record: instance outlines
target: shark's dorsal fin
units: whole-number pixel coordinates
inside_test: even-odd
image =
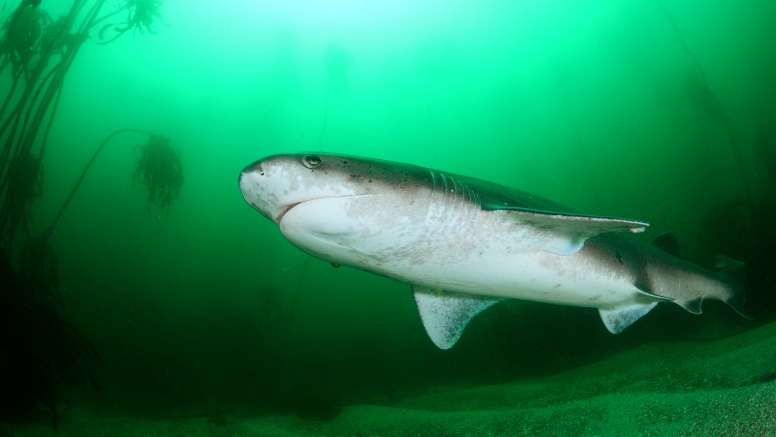
[[[585,240],[598,234],[610,232],[626,232],[639,233],[644,231],[649,224],[644,222],[618,218],[585,215],[567,212],[557,212],[536,210],[525,208],[482,204],[482,209],[504,214],[508,218],[544,231],[557,237],[546,239],[538,249],[561,255],[570,255],[576,253],[583,247]]]
[[[424,326],[433,343],[441,349],[446,350],[450,348],[456,343],[464,329],[472,318],[495,303],[504,299],[498,298],[443,291],[421,286],[412,286],[414,297]]]
[[[656,306],[657,302],[649,303],[638,303],[611,308],[600,308],[599,312],[602,320],[607,329],[613,334],[617,334],[621,332],[647,313]]]
[[[671,232],[666,232],[661,234],[650,241],[651,245],[660,249],[678,258],[682,258],[681,254],[678,240],[676,236]]]

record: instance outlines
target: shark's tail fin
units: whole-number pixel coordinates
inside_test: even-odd
[[[726,257],[721,255],[717,255],[716,260],[716,267],[723,269],[717,273],[721,280],[727,284],[730,292],[729,296],[724,300],[727,304],[742,316],[752,321],[752,319],[744,310],[745,292],[745,264]]]

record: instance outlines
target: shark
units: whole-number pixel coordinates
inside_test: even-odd
[[[452,348],[471,319],[500,300],[517,299],[597,309],[606,329],[617,335],[662,302],[677,304],[692,313],[701,314],[704,299],[722,300],[743,317],[749,317],[744,310],[744,264],[718,255],[717,272],[709,270],[682,259],[676,237],[668,232],[647,243],[633,237],[650,226],[644,221],[582,214],[564,205],[530,193],[488,181],[404,163],[338,154],[301,153],[272,155],[252,163],[239,173],[239,186],[247,204],[278,226],[285,239],[306,253],[335,265],[359,269],[409,284],[423,324],[432,342],[441,349]]]

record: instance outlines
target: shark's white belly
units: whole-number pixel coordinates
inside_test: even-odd
[[[457,210],[453,205],[445,208],[443,216],[421,200],[410,204],[403,200],[370,196],[353,196],[314,200],[295,206],[283,218],[280,228],[286,238],[301,249],[324,260],[365,270],[414,285],[471,294],[520,299],[576,306],[606,308],[634,302],[639,294],[630,281],[613,273],[591,268],[590,261],[581,254],[559,255],[536,249],[548,236],[529,227],[516,229],[492,214],[485,214],[462,205]]]
[[[743,266],[729,259],[720,260],[728,267],[717,275],[677,258],[679,247],[673,234],[662,234],[650,246],[622,236],[643,231],[649,225],[642,221],[579,214],[569,208],[533,194],[483,180],[400,163],[344,155],[305,153],[270,156],[248,165],[237,179],[246,202],[279,227],[286,238],[305,252],[324,260],[353,267],[412,284],[414,299],[425,328],[434,344],[443,349],[452,348],[470,319],[505,297],[576,306],[597,307],[604,325],[611,333],[619,333],[663,301],[677,303],[692,313],[700,313],[704,298],[723,300],[743,315]]]

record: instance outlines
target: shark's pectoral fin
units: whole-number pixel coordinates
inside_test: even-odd
[[[574,213],[545,211],[513,207],[501,207],[483,204],[483,209],[502,214],[508,219],[516,221],[523,226],[530,226],[541,231],[545,231],[548,238],[543,239],[536,249],[561,255],[570,255],[575,253],[583,247],[585,240],[598,234],[610,232],[629,232],[636,233],[643,232],[649,224],[644,222],[617,218],[583,215]]]
[[[611,333],[616,334],[621,332],[647,313],[656,306],[657,302],[639,303],[610,308],[600,308],[599,312],[603,322],[606,327]]]
[[[441,349],[446,350],[450,348],[456,343],[464,329],[472,318],[495,303],[504,299],[498,298],[443,291],[421,286],[412,286],[414,297],[424,326],[433,343]]]

